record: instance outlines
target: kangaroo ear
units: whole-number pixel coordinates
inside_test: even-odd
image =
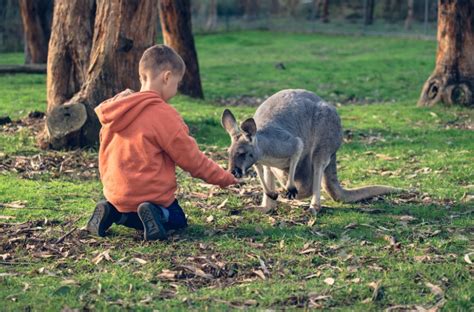
[[[255,136],[257,129],[257,127],[254,119],[252,118],[250,118],[242,122],[241,126],[240,126],[242,130],[249,138],[253,138]]]
[[[240,132],[235,118],[231,111],[227,109],[225,109],[222,115],[221,119],[221,123],[223,127],[224,127],[231,137],[233,137],[237,136]]]

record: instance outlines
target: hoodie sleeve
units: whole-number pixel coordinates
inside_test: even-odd
[[[166,152],[175,162],[179,166],[184,170],[190,173],[193,177],[202,179],[208,183],[225,187],[236,183],[237,182],[233,175],[223,169],[216,163],[201,152],[196,142],[188,133],[186,128],[182,127],[170,141],[168,146],[164,148]]]
[[[201,152],[195,140],[189,134],[189,130],[180,117],[176,118],[169,118],[167,122],[173,122],[175,130],[170,136],[165,137],[161,136],[160,143],[161,148],[167,153],[176,164],[184,170],[190,173],[193,177],[202,179],[208,183],[225,187],[237,183],[237,181],[233,175],[223,169],[216,163]]]

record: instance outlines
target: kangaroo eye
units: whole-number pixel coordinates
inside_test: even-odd
[[[251,158],[253,158],[253,154],[250,153],[249,156]]]

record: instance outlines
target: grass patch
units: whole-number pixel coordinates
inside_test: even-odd
[[[435,43],[417,40],[256,32],[244,32],[200,36],[196,37],[206,101],[199,101],[180,96],[171,102],[183,116],[201,147],[221,164],[225,164],[225,148],[231,142],[219,122],[223,107],[213,104],[220,99],[245,95],[263,97],[283,88],[294,87],[310,89],[334,103],[348,104],[338,107],[345,131],[345,143],[338,154],[340,180],[349,187],[371,184],[386,184],[419,192],[354,204],[341,204],[325,199],[326,213],[314,220],[305,209],[308,202],[281,202],[273,215],[264,214],[255,209],[262,195],[256,179],[239,189],[220,190],[212,188],[180,171],[178,197],[189,219],[189,228],[173,235],[167,242],[144,243],[139,233],[114,225],[105,239],[89,237],[81,228],[87,221],[96,201],[101,198],[101,186],[95,171],[96,151],[83,151],[79,154],[39,151],[27,128],[14,132],[0,131],[0,204],[1,223],[0,294],[4,310],[58,310],[66,307],[82,309],[192,310],[317,308],[368,311],[376,311],[399,305],[408,309],[442,307],[446,310],[469,310],[474,302],[472,267],[463,257],[474,250],[472,202],[466,200],[472,192],[473,132],[466,129],[474,114],[467,109],[438,107],[427,109],[414,106],[420,91],[434,64]],[[22,119],[30,110],[45,110],[45,77],[41,75],[2,75],[0,79],[0,114]],[[254,108],[238,106],[232,109],[240,120],[253,114]],[[20,53],[1,57],[4,63],[22,62]],[[275,69],[275,63],[284,63],[286,70]]]

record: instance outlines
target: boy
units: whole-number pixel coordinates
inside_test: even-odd
[[[105,200],[98,203],[87,225],[88,232],[103,237],[107,229],[114,223],[137,229],[144,230],[144,240],[166,239],[167,230],[187,227],[187,220],[174,195],[177,188],[175,170],[176,164],[196,178],[200,178],[209,183],[225,187],[238,182],[233,175],[221,168],[201,152],[180,115],[167,101],[176,95],[178,85],[185,73],[185,64],[179,55],[172,49],[164,45],[155,45],[144,52],[139,64],[139,73],[141,85],[140,92],[125,91],[99,105],[95,110],[102,125],[100,133],[99,168]]]

